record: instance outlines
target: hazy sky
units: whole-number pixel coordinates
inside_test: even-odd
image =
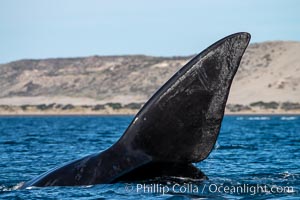
[[[300,41],[300,0],[208,0],[204,1],[196,0],[79,0],[0,0],[0,63],[26,58],[72,57],[94,55],[112,55],[141,54],[162,56],[187,55],[198,53],[215,41],[227,35],[235,32],[246,31],[252,33],[252,42],[259,42],[269,40],[295,40]]]

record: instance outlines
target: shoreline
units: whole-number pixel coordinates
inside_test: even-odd
[[[46,116],[52,117],[50,116],[57,117],[63,116],[61,117],[68,116],[80,117],[82,116],[86,117],[91,116],[91,117],[95,116],[104,117],[126,116],[134,116],[137,114],[135,113],[112,113],[108,114],[100,113],[55,113],[50,113],[44,112],[46,113],[37,112],[39,113],[0,113],[0,117],[18,117],[16,116],[25,117],[42,117]],[[244,117],[253,116],[300,116],[300,112],[290,113],[229,113],[231,112],[227,113],[225,112],[224,116],[246,116]]]
[[[102,105],[76,105],[68,104],[64,105],[60,104],[56,104],[52,104],[26,105],[0,105],[0,116],[132,116],[136,115],[143,106],[143,103],[134,103],[123,105],[120,103],[109,103]],[[278,115],[283,116],[287,116],[300,115],[300,103],[290,103],[291,107],[286,107],[280,106],[272,107],[267,103],[260,103],[259,106],[246,106],[238,104],[235,105],[231,104],[227,104],[225,111],[225,115],[230,116],[274,116]]]

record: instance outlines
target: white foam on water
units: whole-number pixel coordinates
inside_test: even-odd
[[[294,116],[284,116],[279,119],[284,120],[295,120],[298,118]]]
[[[263,116],[257,117],[259,116],[255,117],[249,117],[248,120],[270,120],[270,117]]]

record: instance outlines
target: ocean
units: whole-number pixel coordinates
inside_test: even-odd
[[[146,199],[251,199],[300,199],[300,116],[250,116],[225,116],[218,140],[212,152],[206,160],[195,164],[200,169],[208,176],[209,180],[203,181],[185,181],[180,179],[162,183],[158,182],[122,183],[87,186],[52,187],[38,188],[33,187],[21,190],[15,190],[17,185],[65,162],[104,150],[116,142],[123,133],[133,118],[132,116],[0,116],[0,199]]]

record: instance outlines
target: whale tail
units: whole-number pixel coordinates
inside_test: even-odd
[[[158,175],[173,176],[177,174],[184,176],[199,177],[204,176],[201,171],[196,169],[191,163],[204,160],[211,153],[218,136],[231,84],[250,39],[250,33],[236,33],[218,41],[196,56],[176,73],[152,96],[135,117],[121,138],[112,147],[101,153],[88,156],[46,173],[39,177],[27,183],[24,187],[31,186],[76,185],[88,185],[114,182],[120,180],[134,180],[134,176],[145,174],[156,176],[148,171],[158,171]],[[165,166],[171,166],[172,170]],[[181,173],[186,169],[187,173]]]
[[[217,139],[221,125],[231,84],[236,73],[243,55],[250,41],[250,34],[246,33],[236,33],[218,41],[196,56],[169,79],[147,102],[135,117],[121,138],[111,149],[124,148],[127,155],[140,155],[135,157],[143,158],[141,161],[129,163],[132,169],[129,174],[127,170],[119,179],[131,180],[132,178],[143,177],[142,174],[148,174],[151,178],[153,171],[157,172],[158,176],[165,174],[174,176],[182,171],[186,171],[185,176],[193,178],[205,177],[201,171],[193,168],[190,164],[204,160],[211,152]],[[165,166],[172,166],[173,170],[165,170]],[[127,156],[126,159],[130,159],[131,156]]]
[[[196,56],[175,74],[153,95],[138,113],[124,134],[120,139],[117,144],[121,144],[128,146],[135,150],[139,150],[150,156],[154,161],[173,162],[183,162],[185,163],[198,162],[206,158],[212,150],[218,136],[231,84],[238,68],[242,57],[250,40],[250,34],[246,33],[236,33],[225,38],[215,43]]]

